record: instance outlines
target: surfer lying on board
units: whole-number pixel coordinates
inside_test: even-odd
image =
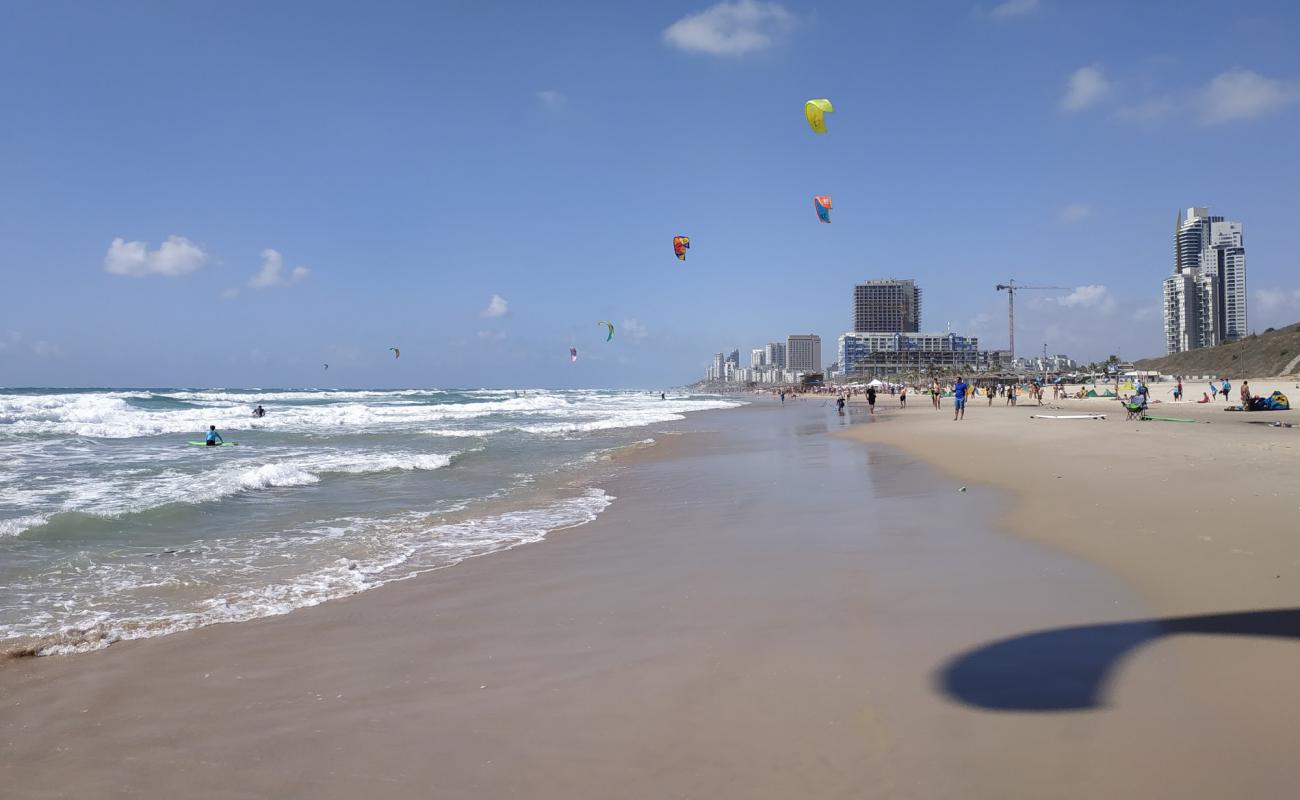
[[[211,425],[206,435],[206,446],[216,446],[224,442],[220,434],[216,430],[215,425]]]

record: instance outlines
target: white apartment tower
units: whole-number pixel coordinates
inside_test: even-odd
[[[759,368],[767,365],[766,356],[767,351],[765,347],[751,349],[751,368]]]
[[[779,342],[772,342],[765,345],[765,361],[766,365],[780,369],[785,369],[787,365],[786,360],[786,344]]]
[[[806,335],[788,335],[786,346],[786,368],[798,372],[819,372],[821,368],[821,345],[820,336],[813,334]]]
[[[1245,253],[1242,224],[1208,214],[1208,208],[1188,208],[1186,220],[1181,209],[1176,220],[1174,274],[1165,279],[1163,287],[1163,309],[1167,353],[1171,354],[1238,340],[1248,333]]]

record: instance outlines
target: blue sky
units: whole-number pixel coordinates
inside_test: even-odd
[[[1300,226],[1295,225],[1300,155],[1300,8],[1291,2],[829,2],[601,2],[554,3],[7,3],[0,35],[0,385],[447,386],[662,386],[696,379],[713,351],[817,332],[828,355],[848,325],[851,285],[868,277],[915,277],[924,289],[923,328],[978,334],[986,347],[1006,347],[1005,298],[993,286],[1006,278],[1082,289],[1022,295],[1016,320],[1019,351],[1048,349],[1086,359],[1160,352],[1159,282],[1170,269],[1175,210],[1196,204],[1245,223],[1253,328],[1300,320]],[[826,136],[811,134],[801,113],[810,96],[834,101]],[[814,194],[833,196],[832,225],[816,222]],[[693,237],[685,265],[671,255],[672,235]],[[602,318],[620,326],[613,343],[603,342]]]

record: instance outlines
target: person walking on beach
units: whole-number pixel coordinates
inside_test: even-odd
[[[988,399],[988,406],[991,407],[996,391],[993,386],[987,386],[985,389]]]
[[[941,389],[940,384],[937,378],[932,379],[930,391],[933,407],[937,410],[941,407]]]
[[[841,394],[837,399],[837,411],[839,416],[844,416],[845,410],[845,398]]]
[[[1221,384],[1220,390],[1225,401],[1229,399],[1230,395],[1231,385],[1225,377]]]
[[[783,389],[778,396],[780,396],[780,400],[783,406],[785,403],[786,397],[786,393]]]
[[[1174,396],[1175,402],[1180,401],[1183,394],[1183,385],[1181,379],[1179,379],[1175,387],[1174,392]]]
[[[1007,386],[1006,395],[1007,400],[1005,404],[1012,407],[1016,407],[1016,395],[1017,387],[1014,383]]]
[[[964,381],[962,376],[958,376],[956,381],[953,386],[954,421],[960,419],[964,419],[964,411],[968,386]]]
[[[905,384],[900,387],[899,394],[899,398],[900,408],[906,408],[907,388]]]
[[[1243,380],[1240,390],[1240,396],[1242,408],[1243,411],[1251,411],[1251,395],[1248,384],[1248,381]]]
[[[223,440],[220,434],[216,431],[215,425],[211,425],[206,435],[206,446],[216,446],[223,443]]]
[[[866,395],[869,407],[869,413],[874,415],[874,410],[877,394],[875,387],[869,384],[866,391]]]

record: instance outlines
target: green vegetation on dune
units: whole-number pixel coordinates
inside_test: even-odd
[[[1212,375],[1217,377],[1240,378],[1269,377],[1300,372],[1300,322],[1280,329],[1270,329],[1266,332],[1224,345],[1184,352],[1160,358],[1143,359],[1134,363],[1137,368],[1143,370],[1157,370],[1165,374],[1180,375]]]

